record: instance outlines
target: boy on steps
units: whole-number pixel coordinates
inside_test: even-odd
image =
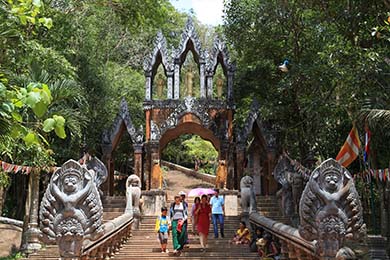
[[[162,207],[161,210],[161,216],[158,216],[156,220],[155,229],[155,230],[158,234],[158,236],[161,246],[161,253],[169,253],[169,250],[165,247],[167,247],[168,238],[169,234],[168,233],[170,225],[170,221],[168,217],[167,216],[167,209],[166,207]]]

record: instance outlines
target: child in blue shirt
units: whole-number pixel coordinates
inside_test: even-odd
[[[161,210],[161,216],[158,216],[156,220],[155,226],[155,230],[158,234],[158,237],[160,241],[161,247],[161,253],[169,253],[169,250],[165,247],[167,247],[168,237],[169,236],[168,233],[170,225],[170,220],[167,216],[167,209],[166,207],[162,207]]]

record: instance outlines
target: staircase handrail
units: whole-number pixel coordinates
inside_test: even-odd
[[[315,241],[311,242],[306,240],[301,237],[297,229],[293,227],[271,219],[261,215],[257,212],[251,212],[249,220],[252,225],[259,226],[269,233],[278,238],[282,243],[282,253],[285,253],[292,250],[292,249],[302,251],[311,256],[317,258],[316,252]]]
[[[185,174],[189,176],[196,177],[194,178],[200,179],[211,184],[215,184],[216,178],[216,176],[214,175],[209,174],[196,171],[174,163],[162,160],[161,161],[161,165],[176,170],[180,171]]]
[[[131,225],[133,224],[134,220],[133,214],[125,213],[120,216],[103,224],[104,231],[104,235],[98,239],[94,241],[88,241],[88,243],[84,245],[81,258],[82,260],[93,259],[106,259],[106,256],[111,257],[118,252],[120,247],[127,241],[131,234]]]

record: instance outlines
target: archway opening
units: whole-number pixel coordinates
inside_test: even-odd
[[[201,136],[193,134],[184,134],[170,141],[161,152],[161,158],[166,161],[197,171],[200,173],[204,173],[212,175],[215,175],[216,169],[218,162],[218,152],[210,141],[203,139]]]
[[[112,154],[112,158],[114,166],[114,183],[113,192],[114,196],[124,196],[126,193],[126,183],[127,177],[134,173],[134,154],[133,143],[129,135],[125,132],[120,138],[116,146],[113,150]]]

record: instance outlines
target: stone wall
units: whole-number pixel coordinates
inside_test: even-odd
[[[162,190],[150,190],[148,191],[142,191],[142,198],[143,202],[142,203],[142,207],[141,211],[143,216],[156,216],[160,214],[161,212],[161,208],[162,206],[166,206],[167,196],[166,192]]]
[[[22,233],[22,229],[21,227],[10,224],[0,223],[0,257],[5,257],[18,250],[21,242]]]
[[[169,169],[174,170],[180,171],[189,176],[191,176],[197,178],[214,185],[216,177],[212,175],[201,173],[197,171],[175,164],[165,161],[161,161],[161,165],[164,166],[168,167]]]

